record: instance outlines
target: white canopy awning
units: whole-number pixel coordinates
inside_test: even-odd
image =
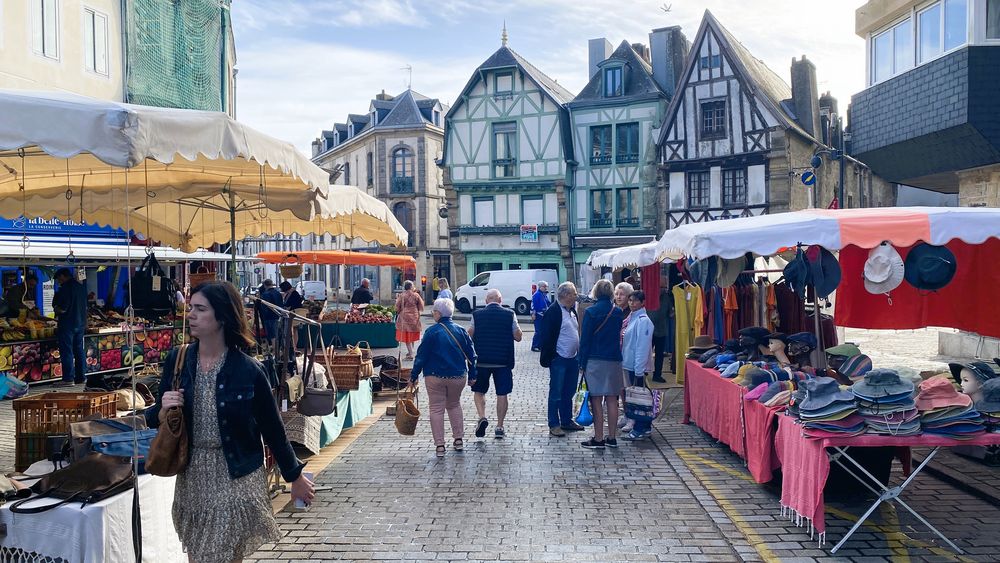
[[[613,249],[598,250],[592,253],[587,262],[592,268],[610,268],[614,270],[627,267],[641,267],[656,263],[657,241],[654,240],[646,243]]]
[[[94,266],[105,265],[109,266],[122,265],[130,261],[136,266],[146,255],[146,247],[109,244],[78,244],[70,246],[65,243],[48,243],[30,242],[24,249],[19,241],[0,241],[0,265],[37,265],[42,266],[73,265]],[[173,263],[191,261],[223,262],[231,260],[231,255],[207,251],[203,249],[188,253],[167,247],[152,247],[151,249],[160,263]],[[258,261],[253,257],[239,257],[243,260]],[[71,247],[74,256],[68,256]]]

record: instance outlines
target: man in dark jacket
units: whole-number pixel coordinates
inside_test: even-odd
[[[556,302],[547,309],[540,325],[540,365],[550,369],[550,383],[548,397],[548,423],[551,436],[565,436],[565,431],[578,431],[584,429],[573,420],[573,396],[579,372],[577,357],[579,350],[579,325],[576,309],[577,289],[572,282],[563,282],[557,289]]]
[[[514,343],[522,340],[522,332],[513,311],[501,307],[502,296],[499,290],[490,288],[485,295],[486,307],[472,312],[472,322],[468,331],[473,341],[477,357],[477,378],[471,389],[474,394],[474,402],[480,418],[474,436],[482,438],[489,424],[485,414],[485,394],[489,389],[490,376],[493,377],[497,398],[497,425],[495,429],[495,438],[500,439],[505,437],[504,422],[508,408],[508,396],[513,389]]]
[[[370,304],[374,298],[370,288],[370,280],[366,278],[361,280],[360,286],[355,289],[351,298],[351,304]]]
[[[68,268],[60,268],[54,275],[59,287],[53,298],[52,305],[57,317],[57,337],[62,369],[62,380],[55,385],[59,386],[70,386],[85,382],[85,361],[84,336],[87,320],[87,292],[85,286],[77,281]],[[98,387],[102,381],[89,381],[87,386]]]
[[[265,336],[271,346],[277,336],[278,313],[265,305],[258,305],[262,324],[264,324]],[[260,299],[279,308],[282,307],[282,296],[271,279],[265,279],[261,287],[260,294]]]

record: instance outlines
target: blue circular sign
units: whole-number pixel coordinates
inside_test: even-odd
[[[816,181],[816,177],[814,173],[810,171],[806,171],[801,176],[801,181],[804,185],[809,186],[814,185]]]

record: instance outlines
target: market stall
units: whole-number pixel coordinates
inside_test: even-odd
[[[395,336],[395,325],[392,319],[395,312],[392,308],[375,305],[360,307],[335,302],[328,303],[318,319],[323,323],[322,332],[322,340],[325,346],[334,345],[342,346],[353,345],[365,340],[373,348],[394,348],[398,346]],[[282,264],[292,259],[304,264],[385,266],[402,268],[415,266],[415,260],[410,256],[334,250],[313,250],[290,254],[286,252],[264,252],[257,255],[264,263]],[[297,341],[301,343],[305,337],[301,332]]]

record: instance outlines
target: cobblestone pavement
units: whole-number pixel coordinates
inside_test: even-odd
[[[260,561],[386,560],[445,561],[905,561],[1000,560],[1000,510],[927,476],[918,477],[904,496],[908,502],[968,552],[964,559],[954,555],[908,514],[884,508],[833,558],[828,551],[870,502],[827,500],[828,544],[822,547],[803,529],[779,515],[777,486],[752,483],[740,459],[693,426],[680,425],[681,389],[670,390],[670,414],[658,423],[653,441],[622,445],[618,450],[590,451],[578,446],[586,432],[563,438],[549,438],[543,416],[548,374],[540,368],[526,338],[517,348],[518,365],[506,440],[476,439],[470,435],[476,416],[469,393],[464,397],[466,448],[464,453],[449,452],[444,460],[435,459],[427,421],[422,421],[415,437],[398,436],[389,418],[382,418],[362,435],[317,478],[318,484],[330,486],[307,512],[280,512],[278,522],[286,536],[276,544],[266,545],[251,558]]]

